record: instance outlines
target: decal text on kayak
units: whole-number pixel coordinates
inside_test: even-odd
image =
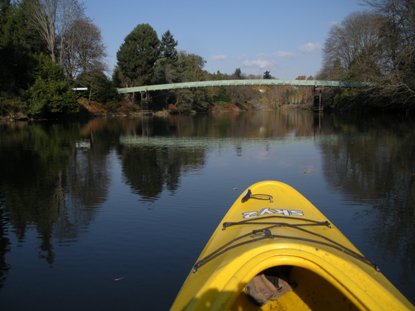
[[[272,215],[293,216],[304,216],[304,215],[303,211],[297,210],[278,209],[270,208],[262,208],[262,209],[258,211],[244,212],[242,214],[244,219],[248,219],[262,216],[267,215]]]

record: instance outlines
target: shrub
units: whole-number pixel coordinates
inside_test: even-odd
[[[65,78],[62,68],[51,60],[48,56],[41,54],[38,58],[38,64],[35,75],[35,81],[28,91],[29,103],[28,113],[33,116],[37,117],[42,116],[60,115],[78,112],[79,110],[79,106],[76,101],[76,99]]]

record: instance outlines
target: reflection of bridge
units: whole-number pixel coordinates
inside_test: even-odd
[[[206,137],[202,138],[194,137],[149,136],[129,135],[120,136],[120,143],[125,146],[138,147],[163,148],[196,149],[203,149],[221,147],[228,145],[257,144],[268,144],[281,141],[297,141],[314,139],[316,135],[312,129],[309,134],[299,135],[296,134],[295,130],[287,130],[287,132],[282,132],[268,137],[248,137],[244,136],[236,137]],[[326,139],[329,141],[335,136],[326,134],[320,139]]]
[[[369,83],[348,81],[339,81],[317,80],[289,80],[267,79],[257,79],[251,80],[248,79],[244,80],[220,80],[206,81],[188,82],[164,84],[142,86],[121,88],[116,89],[121,94],[129,93],[144,92],[190,88],[216,87],[233,86],[290,86],[327,87],[356,88],[369,86]]]

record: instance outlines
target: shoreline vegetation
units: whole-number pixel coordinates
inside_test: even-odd
[[[5,0],[0,3],[0,99],[0,121],[76,118],[100,115],[137,115],[148,113],[163,116],[170,114],[216,113],[225,111],[233,113],[248,110],[270,110],[293,108],[311,109],[314,101],[313,88],[252,86],[222,87],[151,92],[143,99],[140,94],[119,95],[115,88],[133,86],[211,80],[248,79],[275,79],[267,69],[262,76],[246,75],[238,68],[231,74],[218,72],[210,73],[204,70],[205,61],[201,56],[177,50],[178,43],[168,29],[160,38],[150,24],[139,24],[126,36],[117,53],[117,63],[110,78],[104,59],[105,51],[99,28],[85,14],[85,10],[79,0],[69,1],[24,0],[18,1]],[[414,0],[365,0],[367,11],[353,13],[331,28],[324,46],[322,69],[314,76],[297,76],[298,80],[310,79],[371,82],[373,86],[362,89],[327,89],[323,91],[323,108],[336,111],[387,112],[410,115],[415,109],[415,11],[412,7]],[[76,92],[74,88],[82,88],[88,91]],[[55,10],[48,6],[56,5]]]
[[[165,118],[171,115],[179,114],[176,107],[170,107],[170,110],[165,109],[156,111],[144,111],[139,106],[135,105],[128,101],[124,101],[117,103],[116,107],[109,108],[104,104],[90,101],[84,98],[79,98],[78,102],[80,109],[79,113],[68,117],[69,119],[78,118],[85,118],[87,119],[99,117],[109,118],[114,117],[139,117],[152,116],[160,118]],[[242,106],[232,103],[225,103],[223,102],[212,105],[208,113],[212,115],[229,114],[236,115],[247,111],[258,110],[249,105]],[[22,121],[30,121],[49,120],[52,118],[33,118],[22,112],[18,112],[5,116],[0,116],[0,124],[4,124]],[[310,104],[291,104],[281,106],[277,109],[295,109],[312,110],[312,105]],[[276,110],[276,108],[263,107],[261,110]],[[187,114],[195,114],[198,112],[192,111],[184,113]],[[63,119],[61,117],[53,119]]]

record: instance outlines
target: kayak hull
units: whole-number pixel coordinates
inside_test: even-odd
[[[315,207],[295,189],[281,182],[273,181],[262,181],[251,186],[241,194],[226,214],[206,245],[182,287],[173,305],[171,310],[276,310],[280,309],[293,310],[351,310],[356,309],[397,310],[414,309],[402,294],[377,270],[376,266],[366,259],[352,243]],[[250,282],[264,272],[275,271],[279,278],[290,284],[290,290],[277,298],[260,305],[247,294]]]

